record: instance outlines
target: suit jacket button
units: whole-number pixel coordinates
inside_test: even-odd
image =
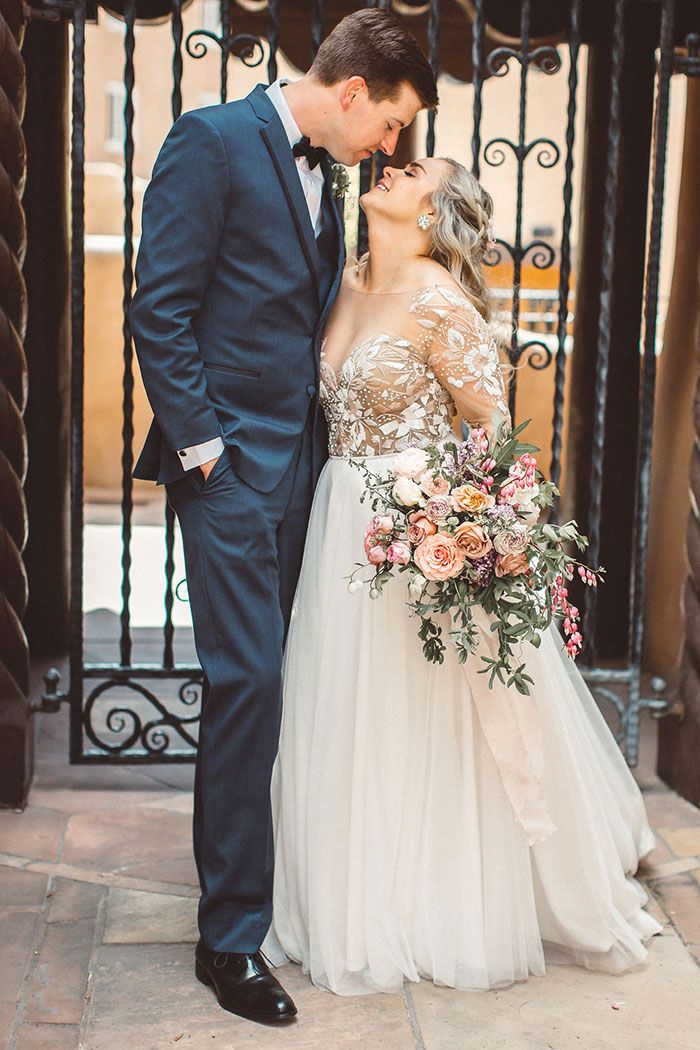
[[[317,389],[315,385],[310,385],[306,387],[306,392],[309,397],[313,397],[317,394]]]

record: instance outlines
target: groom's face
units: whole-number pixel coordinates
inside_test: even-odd
[[[414,89],[407,83],[402,83],[397,90],[395,98],[376,101],[370,99],[366,83],[362,77],[353,77],[338,84],[337,105],[326,124],[323,145],[336,161],[352,167],[381,149],[390,157],[395,149],[400,131],[409,125],[422,107],[420,100]]]

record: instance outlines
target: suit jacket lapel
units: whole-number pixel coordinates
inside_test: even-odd
[[[318,294],[320,275],[320,261],[314,232],[296,164],[285,130],[273,105],[270,101],[261,84],[247,98],[257,115],[263,122],[260,133],[269,151],[292,214],[308,266],[315,280],[316,288]]]
[[[337,239],[337,270],[329,290],[325,303],[320,303],[324,320],[329,307],[334,302],[336,290],[342,276],[345,259],[345,235],[344,220],[341,209],[340,198],[336,198],[333,193],[332,162],[327,158],[322,161],[322,166],[325,182],[325,191],[328,195]]]

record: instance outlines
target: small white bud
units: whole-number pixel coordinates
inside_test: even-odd
[[[348,591],[352,594],[356,593],[363,588],[363,582],[359,580],[352,580],[348,585]]]

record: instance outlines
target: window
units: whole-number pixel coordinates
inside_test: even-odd
[[[125,129],[124,108],[126,93],[125,85],[121,82],[107,82],[106,89],[106,103],[107,107],[106,118],[105,148],[110,152],[122,153],[124,146]]]
[[[203,0],[202,9],[202,28],[213,33],[217,36],[221,36],[222,32],[221,11],[221,7],[220,0]]]

